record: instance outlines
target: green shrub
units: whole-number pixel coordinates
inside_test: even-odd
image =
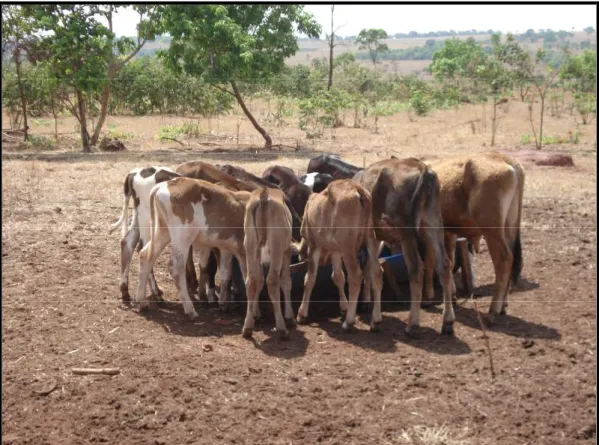
[[[169,126],[161,127],[159,131],[158,138],[159,140],[172,139],[177,139],[182,136],[185,136],[189,138],[198,137],[201,133],[199,127],[199,123],[187,122],[179,126]]]
[[[531,135],[527,134],[525,134],[521,136],[521,141],[520,139],[521,144],[530,144],[532,140]]]
[[[45,136],[29,135],[29,141],[28,141],[32,148],[39,149],[50,149],[55,148],[55,144],[53,140]]]
[[[429,98],[426,94],[419,90],[415,91],[410,100],[410,106],[418,116],[425,116],[431,109],[431,103]]]

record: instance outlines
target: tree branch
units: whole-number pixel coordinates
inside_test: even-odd
[[[213,84],[212,86],[217,89],[225,93],[227,93],[233,96],[234,97],[236,97],[236,95],[232,92],[228,90],[225,88]]]

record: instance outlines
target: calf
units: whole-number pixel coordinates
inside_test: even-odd
[[[140,250],[150,241],[150,192],[156,184],[169,180],[180,175],[165,167],[147,167],[132,169],[124,180],[124,200],[122,212],[117,222],[110,226],[109,233],[111,233],[120,226],[122,227],[121,252],[121,265],[120,288],[122,301],[128,303],[131,299],[128,289],[128,277],[130,265],[134,249]],[[162,293],[157,284],[152,270],[150,274],[150,286],[153,298],[161,299]],[[132,196],[134,207],[132,220],[128,229],[126,227],[128,220],[128,204]]]
[[[186,315],[191,320],[195,320],[197,316],[187,290],[185,275],[185,269],[190,248],[194,246],[198,251],[202,260],[206,261],[212,248],[221,251],[221,280],[228,283],[231,273],[231,259],[234,255],[239,262],[244,280],[246,276],[246,262],[243,225],[245,210],[250,194],[244,191],[235,192],[205,181],[179,177],[157,185],[152,190],[150,196],[151,224],[152,228],[150,242],[140,251],[140,276],[137,302],[142,310],[148,306],[146,299],[146,286],[149,274],[155,261],[167,244],[171,244],[172,252],[171,273]],[[226,304],[226,293],[221,282],[220,304]]]
[[[324,154],[315,157],[310,160],[308,165],[307,172],[310,173],[316,172],[317,173],[330,174],[335,179],[346,179],[353,178],[357,173],[363,169],[345,162],[337,155]]]
[[[306,185],[315,193],[320,193],[334,180],[332,176],[328,174],[316,173],[309,173],[299,177],[299,180]]]
[[[450,263],[443,241],[443,222],[439,199],[440,187],[437,175],[422,162],[414,158],[384,160],[373,164],[356,175],[356,179],[368,190],[372,192],[373,210],[373,219],[377,238],[392,245],[400,243],[409,273],[411,300],[410,314],[405,333],[410,336],[416,336],[419,326],[419,315],[422,297],[423,275],[423,260],[426,245],[431,246],[435,268],[438,274],[443,288],[444,304],[442,334],[452,334],[455,317],[452,304]]]
[[[262,175],[263,178],[279,186],[292,203],[293,207],[301,219],[303,216],[305,207],[309,197],[312,193],[311,188],[301,182],[295,173],[289,168],[276,165],[267,168]]]
[[[262,264],[268,263],[268,274],[266,280],[268,291],[274,310],[277,331],[283,339],[288,339],[288,332],[285,321],[294,322],[291,304],[291,277],[290,272],[291,250],[291,214],[285,203],[285,196],[281,190],[274,188],[262,188],[251,193],[245,214],[244,226],[245,236],[244,243],[247,261],[247,277],[246,281],[247,311],[242,333],[245,338],[251,337],[254,324],[254,314],[258,312],[255,307],[259,304],[259,296],[264,284],[264,278]],[[282,288],[285,301],[285,320],[281,312],[280,294]]]
[[[209,303],[214,303],[217,296],[215,289],[215,277],[218,264],[231,258],[229,256],[219,260],[219,250],[215,250],[206,257],[200,258],[200,280],[198,284],[195,268],[193,261],[193,250],[191,247],[187,260],[187,275],[188,287],[191,289],[199,289],[199,294],[200,298],[207,298]],[[258,187],[254,184],[241,181],[230,175],[221,171],[212,164],[200,161],[191,161],[178,165],[175,171],[182,176],[206,181],[211,183],[216,184],[233,191],[246,191],[250,192]],[[223,288],[221,276],[221,289],[226,289],[228,293],[228,281]],[[208,285],[208,293],[206,297],[206,282]]]
[[[370,292],[374,290],[374,304],[371,322],[371,331],[378,330],[382,321],[381,308],[382,270],[377,257],[377,247],[373,230],[371,197],[369,192],[352,180],[333,181],[322,193],[312,195],[308,201],[302,224],[302,252],[307,254],[308,268],[305,280],[304,294],[297,318],[298,323],[304,323],[307,319],[311,293],[313,289],[320,260],[330,256],[333,269],[332,278],[339,291],[341,311],[347,311],[342,327],[345,331],[350,329],[355,322],[356,311],[362,278],[362,273],[357,256],[361,246],[366,246],[368,257],[365,268],[365,300],[370,301]],[[342,268],[342,261],[347,271],[349,284],[349,308],[344,288],[345,278]]]
[[[238,180],[253,184],[257,187],[279,188],[279,186],[263,178],[256,176],[242,168],[228,164],[221,165],[217,164],[216,167],[221,171],[230,175]],[[291,214],[292,220],[292,236],[297,241],[301,240],[300,230],[301,224],[301,218],[296,211],[290,199],[284,194],[284,202]]]
[[[484,236],[493,262],[495,274],[495,289],[487,321],[492,323],[496,315],[505,314],[510,283],[516,284],[522,269],[522,254],[520,236],[520,229],[525,175],[524,170],[520,163],[498,152],[489,152],[430,162],[431,166],[438,175],[440,183],[440,200],[445,230],[446,250],[450,252],[452,261],[457,236],[465,236],[474,242],[476,251],[480,237]],[[432,273],[428,265],[430,259],[427,263],[427,285],[432,286]]]

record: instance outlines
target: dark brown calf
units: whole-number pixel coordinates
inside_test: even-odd
[[[435,261],[435,268],[439,276],[443,288],[444,304],[442,334],[452,334],[455,317],[452,304],[450,262],[444,246],[443,227],[439,197],[440,190],[439,181],[436,174],[422,162],[414,158],[383,160],[372,165],[356,175],[356,179],[368,190],[372,192],[373,210],[373,219],[377,238],[392,245],[400,242],[409,273],[411,300],[410,316],[405,332],[409,335],[415,335],[419,325],[419,315],[422,298],[423,276],[424,269],[423,259],[427,244],[433,247]]]

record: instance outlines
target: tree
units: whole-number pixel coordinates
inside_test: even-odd
[[[445,40],[443,48],[434,52],[432,62],[429,68],[436,80],[449,86],[456,89],[458,92],[462,91],[468,94],[480,94],[479,73],[484,67],[487,62],[487,57],[481,45],[477,43],[474,39],[470,37],[466,40],[452,39]]]
[[[23,124],[24,141],[28,140],[27,102],[25,92],[22,69],[23,55],[31,46],[33,42],[33,38],[31,35],[31,21],[24,16],[20,7],[16,5],[2,5],[2,54],[3,60],[6,53],[10,52],[10,60],[15,64],[17,81]]]
[[[594,27],[590,26],[585,28],[584,27],[584,32],[588,35],[592,34],[594,31],[595,33],[595,31]]]
[[[574,107],[580,114],[583,121],[583,125],[587,125],[592,120],[592,114],[596,112],[596,85],[597,81],[596,70],[596,51],[586,50],[582,53],[577,55],[569,55],[560,70],[560,78],[568,83],[569,88],[572,90],[574,98]]]
[[[132,40],[125,38],[116,40],[111,28],[112,12],[127,5],[37,4],[39,5],[23,5],[24,14],[32,20],[32,29],[39,34],[39,44],[36,49],[39,54],[43,54],[52,67],[51,73],[64,86],[73,90],[77,102],[72,104],[69,97],[70,110],[79,122],[83,151],[88,154],[102,126],[108,103],[110,77],[117,74],[123,64],[135,55],[135,46]],[[90,102],[102,91],[101,118],[94,133],[90,135],[88,124]],[[109,28],[100,22],[100,17],[108,18]],[[114,61],[120,61],[116,66]]]
[[[553,84],[559,72],[547,64],[547,53],[541,49],[537,51],[534,60],[516,41],[513,35],[508,34],[505,43],[496,43],[496,52],[498,60],[508,65],[514,78],[525,80],[533,86],[540,99],[540,111],[539,134],[537,138],[533,116],[534,97],[531,98],[529,105],[529,113],[531,126],[535,140],[536,148],[540,150],[542,147],[543,128],[546,96]]]
[[[136,44],[130,38],[122,38],[115,42],[114,37],[108,39],[111,57],[106,70],[106,81],[103,87],[100,112],[94,133],[91,138],[91,145],[96,145],[108,111],[108,107],[111,84],[114,79],[122,69],[141,49],[148,39],[152,39],[155,36],[156,26],[155,6],[135,5],[134,8],[140,15],[140,20],[137,26],[138,34]],[[113,29],[113,14],[122,6],[114,4],[108,4],[105,9],[101,10],[107,21],[110,33],[114,36]],[[115,55],[114,45],[117,49]]]
[[[298,51],[298,44],[294,34],[295,30],[310,37],[318,37],[321,29],[311,14],[304,12],[303,6],[290,4],[246,4],[242,5],[230,4],[213,5],[209,4],[171,4],[158,7],[162,16],[165,31],[172,36],[171,45],[167,50],[161,50],[158,55],[163,57],[168,67],[177,71],[183,70],[191,75],[200,77],[217,88],[235,97],[240,106],[255,128],[265,138],[265,148],[272,147],[272,139],[266,130],[262,128],[245,104],[239,86],[239,82],[258,83],[266,81],[283,68],[285,59]],[[228,84],[232,90],[227,89],[223,84]]]
[[[380,40],[388,38],[387,32],[382,29],[362,29],[355,41],[360,44],[359,49],[368,49],[372,62],[375,67],[380,53],[388,52],[389,48],[386,43],[381,43]]]
[[[332,86],[333,82],[333,73],[334,63],[333,58],[334,60],[333,53],[334,47],[338,45],[335,44],[335,33],[342,27],[338,27],[336,30],[334,27],[334,6],[336,5],[331,5],[331,34],[326,36],[327,41],[329,46],[329,74],[328,78],[327,89],[330,90]]]

